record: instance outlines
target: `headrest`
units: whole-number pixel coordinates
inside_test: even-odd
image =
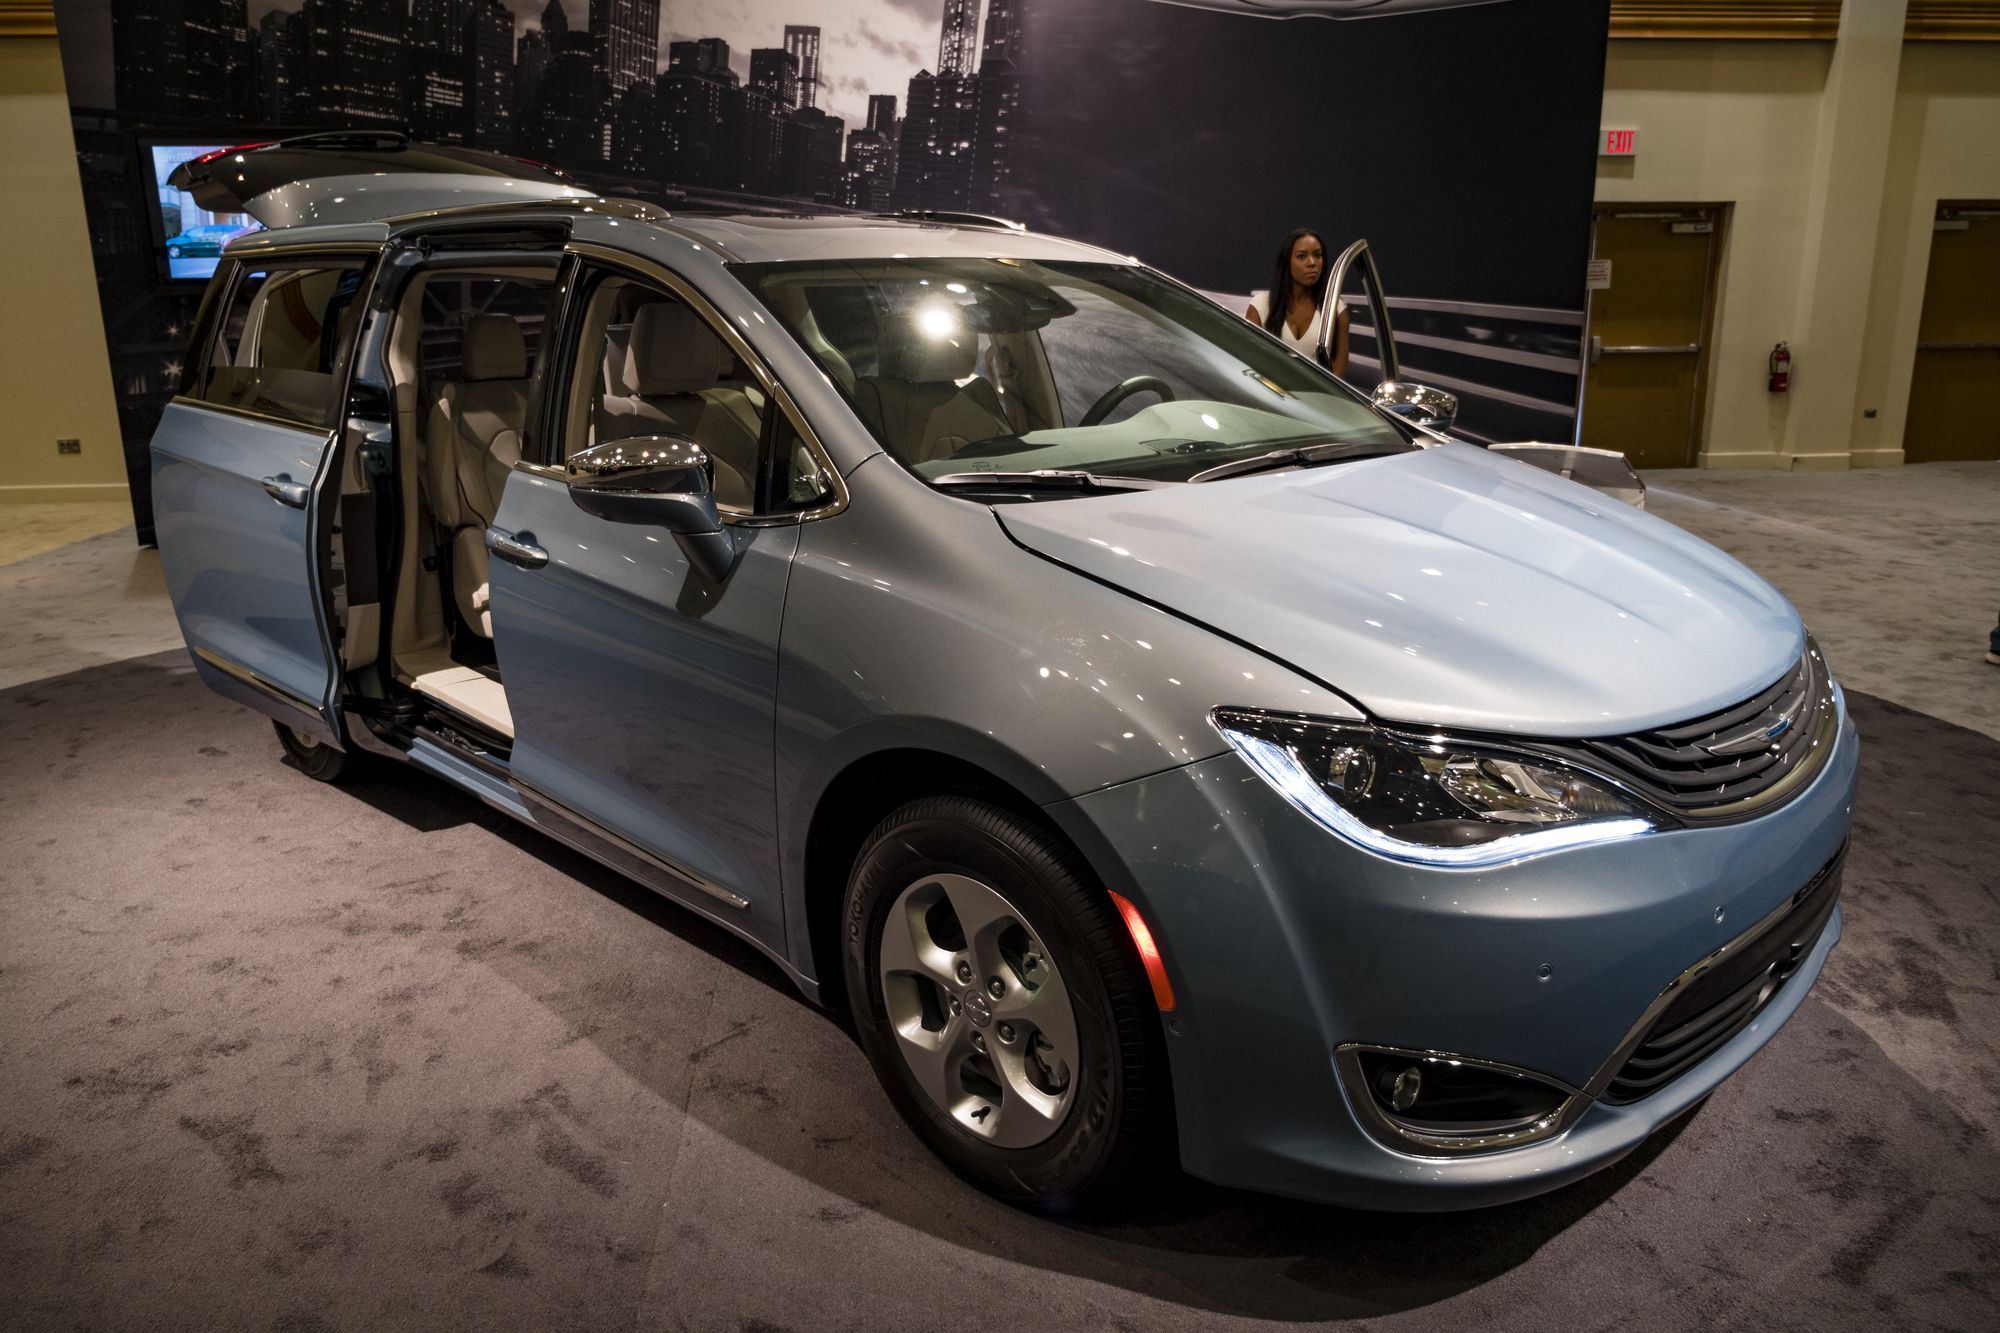
[[[462,357],[462,379],[466,381],[521,379],[527,376],[525,343],[519,324],[512,316],[501,314],[473,315],[465,324]]]
[[[626,352],[625,382],[634,394],[645,396],[697,393],[714,387],[729,364],[727,350],[719,337],[691,310],[682,304],[661,302],[645,306],[634,316]]]
[[[882,367],[885,377],[913,382],[926,383],[961,380],[974,372],[977,355],[977,335],[970,329],[958,327],[948,332],[928,332],[912,317],[892,336],[884,339]]]

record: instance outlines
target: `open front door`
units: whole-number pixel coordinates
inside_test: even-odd
[[[1358,304],[1367,321],[1365,326],[1351,316],[1351,335],[1360,337],[1370,344],[1370,355],[1351,353],[1349,361],[1378,366],[1378,380],[1389,383],[1399,379],[1399,360],[1381,282],[1366,239],[1354,241],[1335,260],[1328,277],[1327,296],[1330,301],[1351,306]],[[1338,320],[1330,318],[1322,322],[1318,359],[1322,365],[1331,365]]]
[[[336,638],[329,576],[337,484],[330,484],[338,459],[349,372],[376,260],[372,250],[273,261],[237,260],[218,276],[195,346],[187,390],[170,404],[152,441],[154,510],[163,572],[196,669],[211,687],[326,743],[343,745],[337,707]]]
[[[1353,367],[1375,366],[1378,381],[1372,392],[1376,406],[1425,427],[1444,431],[1455,421],[1459,406],[1457,396],[1442,390],[1404,380],[1386,296],[1366,239],[1354,241],[1336,260],[1329,274],[1327,300],[1359,308],[1359,314],[1351,317],[1350,338],[1360,340],[1365,349],[1350,350],[1350,378],[1357,379]],[[1322,364],[1331,365],[1337,320],[1323,320],[1318,358]]]

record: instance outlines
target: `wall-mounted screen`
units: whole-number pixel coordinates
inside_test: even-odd
[[[169,281],[204,280],[213,274],[224,245],[238,235],[260,229],[260,224],[244,213],[214,213],[200,207],[191,196],[168,184],[170,174],[181,163],[230,146],[222,143],[144,143],[140,149],[148,174],[148,186],[155,204],[153,220],[155,235]]]

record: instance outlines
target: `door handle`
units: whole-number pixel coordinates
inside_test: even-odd
[[[305,484],[292,481],[288,474],[282,473],[261,479],[261,485],[272,498],[289,507],[297,509],[306,509],[310,496],[310,488]]]
[[[538,569],[545,566],[549,559],[547,551],[534,543],[532,533],[511,534],[490,526],[485,533],[486,546],[491,553],[524,569]]]
[[[1623,345],[1607,345],[1599,344],[1595,349],[1598,354],[1618,354],[1622,355],[1643,354],[1693,354],[1699,352],[1700,346],[1697,342],[1688,344],[1656,345],[1645,344]]]

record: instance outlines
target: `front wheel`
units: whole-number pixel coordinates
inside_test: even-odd
[[[1171,1141],[1171,1105],[1158,1020],[1144,970],[1110,903],[1074,851],[1026,819],[985,802],[942,796],[907,804],[877,827],[855,864],[843,908],[843,960],[861,1043],[894,1106],[920,1137],[961,1175],[1006,1201],[1059,1210],[1158,1178]]]
[[[322,742],[309,734],[274,720],[274,726],[287,759],[303,773],[316,780],[334,784],[351,775],[356,767],[354,757],[347,752]]]

